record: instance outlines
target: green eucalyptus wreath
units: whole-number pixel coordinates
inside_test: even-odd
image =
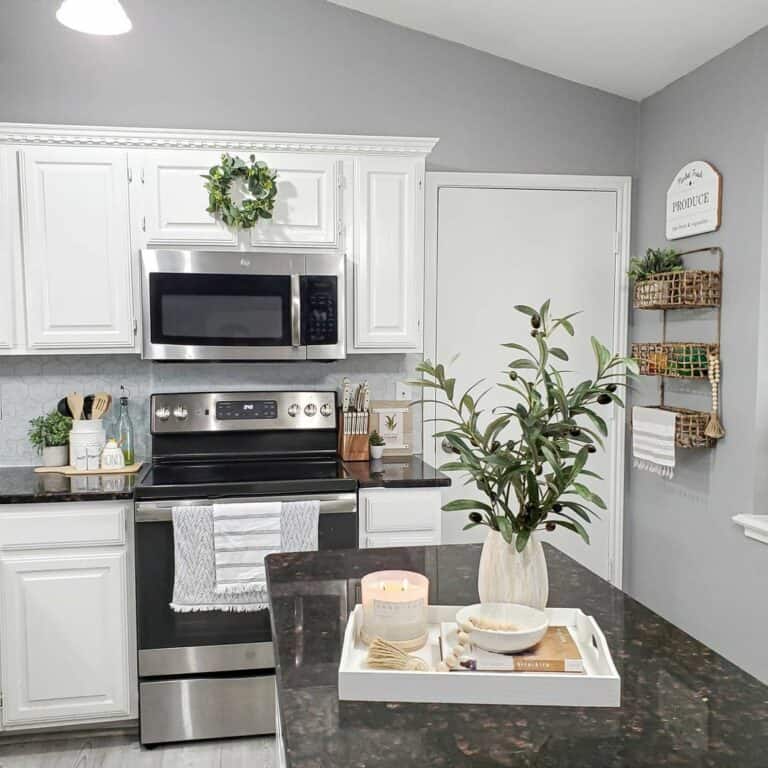
[[[242,158],[224,153],[221,157],[221,164],[210,168],[209,173],[201,176],[206,180],[205,186],[209,194],[208,212],[221,218],[229,227],[247,229],[253,227],[260,218],[271,219],[277,192],[276,180],[277,172],[270,170],[266,163],[256,160],[254,155],[250,155],[250,163],[246,163]],[[238,205],[233,202],[230,193],[230,186],[235,179],[243,179],[246,187],[251,197],[244,200]]]

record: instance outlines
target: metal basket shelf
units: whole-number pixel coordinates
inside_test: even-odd
[[[639,309],[663,310],[719,307],[721,302],[721,272],[709,270],[682,270],[684,271],[658,273],[634,284],[633,307]]]
[[[707,379],[710,357],[719,357],[720,345],[715,343],[683,342],[653,342],[649,343],[632,343],[632,356],[637,360],[641,375],[659,376],[671,378],[692,379]]]

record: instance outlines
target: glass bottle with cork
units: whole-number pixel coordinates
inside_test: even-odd
[[[135,463],[134,440],[134,432],[132,422],[128,411],[129,391],[121,384],[120,407],[117,428],[119,446],[123,453],[126,467]]]

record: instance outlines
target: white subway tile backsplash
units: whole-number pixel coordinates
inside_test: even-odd
[[[149,396],[152,392],[264,389],[340,389],[343,376],[349,376],[355,383],[366,378],[370,382],[372,399],[392,399],[395,382],[413,377],[421,355],[362,355],[331,363],[155,363],[130,356],[61,356],[44,357],[0,357],[0,396],[2,400],[2,418],[0,422],[0,465],[25,465],[38,463],[39,459],[27,439],[29,419],[53,409],[60,398],[73,390],[86,394],[98,391],[110,392],[115,402],[109,416],[115,416],[121,383],[130,391],[132,417],[136,434],[138,456],[147,456],[149,452]],[[416,445],[420,446],[420,435],[416,435]],[[112,423],[108,418],[108,433]]]

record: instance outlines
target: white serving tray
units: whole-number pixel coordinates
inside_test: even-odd
[[[621,700],[621,682],[603,634],[595,620],[578,609],[566,608],[545,608],[551,626],[568,626],[576,640],[587,669],[584,673],[496,672],[422,672],[369,669],[366,662],[367,646],[359,639],[363,616],[362,606],[358,604],[352,613],[346,628],[338,675],[339,700],[394,702],[567,706],[587,707],[619,707]],[[440,623],[454,621],[460,606],[428,606],[428,643],[414,654],[424,659],[435,670],[440,660],[439,638]]]

